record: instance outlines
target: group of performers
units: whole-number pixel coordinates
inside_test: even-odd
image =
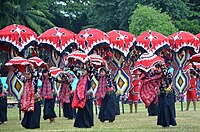
[[[139,70],[139,71],[135,73],[134,78],[132,84],[132,88],[129,89],[129,96],[128,98],[130,106],[130,113],[132,113],[132,105],[134,102],[135,108],[135,113],[137,113],[138,93],[140,94],[140,97],[143,102],[148,110],[149,116],[157,116],[157,125],[160,125],[164,127],[169,127],[170,125],[175,126],[177,125],[175,119],[176,115],[175,108],[175,94],[172,87],[173,87],[172,82],[172,75],[169,71],[169,68],[162,64],[157,64],[154,69],[149,70],[151,71],[146,72],[142,70]]]
[[[72,83],[73,79],[69,74],[63,73],[62,75],[62,79],[53,78],[47,69],[34,68],[33,65],[27,68],[26,72],[22,73],[19,70],[15,69],[14,74],[25,84],[21,102],[21,110],[24,111],[24,116],[21,123],[23,127],[29,129],[40,128],[41,106],[42,100],[44,100],[43,119],[45,120],[49,119],[50,123],[55,122],[56,114],[54,109],[56,97],[60,102],[63,109],[63,114],[66,119],[75,119],[74,123],[74,127],[81,128],[90,128],[94,126],[93,105],[94,99],[99,107],[99,112],[98,119],[102,122],[108,121],[109,122],[114,122],[116,115],[120,115],[119,108],[119,94],[117,94],[116,85],[114,78],[109,69],[107,63],[97,71],[91,63],[81,65],[81,76],[77,71],[74,65],[71,65],[70,68],[79,79],[75,90],[72,89]],[[133,113],[132,108],[134,103],[136,114],[138,111],[138,105],[139,95],[148,110],[150,116],[157,116],[157,125],[160,125],[164,127],[176,126],[175,95],[172,82],[172,74],[167,66],[163,64],[156,64],[155,69],[151,69],[148,73],[140,69],[137,73],[134,73],[131,87],[128,91],[128,99],[130,106],[130,113]],[[186,110],[188,110],[190,101],[194,101],[194,110],[196,110],[195,94],[196,82],[194,77],[195,73],[197,74],[200,70],[193,66],[196,72],[191,72],[190,87],[187,94],[188,98],[187,97],[188,104]],[[0,123],[7,121],[7,103],[6,94],[3,93],[2,88],[2,84],[0,81]],[[92,78],[95,77],[99,82],[97,90],[93,98],[92,85]],[[55,94],[53,83],[55,81],[61,84],[59,95]],[[42,87],[39,89],[37,85],[39,79],[42,80]]]

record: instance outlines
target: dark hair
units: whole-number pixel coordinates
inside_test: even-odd
[[[96,49],[94,49],[93,54],[95,51],[98,55],[99,53],[97,49]]]
[[[192,69],[190,69],[190,74],[194,75],[195,71]]]
[[[47,73],[48,71],[49,70],[45,69],[41,72],[43,73]]]
[[[81,70],[86,70],[88,73],[89,69],[86,65],[85,65],[81,67]]]
[[[106,70],[103,66],[101,69],[100,67],[100,72],[103,71],[107,72],[106,71]]]

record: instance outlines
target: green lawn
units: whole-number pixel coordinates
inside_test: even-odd
[[[125,106],[125,114],[122,114],[116,117],[116,120],[112,123],[107,122],[103,123],[102,123],[98,120],[97,116],[94,117],[95,121],[95,125],[93,128],[87,129],[82,129],[74,128],[73,126],[74,120],[68,120],[63,117],[57,117],[55,123],[50,124],[49,121],[41,119],[41,127],[40,129],[30,130],[25,129],[21,127],[20,122],[18,118],[18,109],[16,108],[8,109],[8,122],[0,125],[0,132],[6,132],[13,131],[11,132],[22,131],[54,131],[102,131],[100,132],[109,131],[143,131],[147,132],[148,131],[192,131],[192,132],[196,131],[200,131],[200,104],[198,101],[197,106],[197,111],[193,111],[193,105],[190,106],[190,111],[180,111],[180,102],[176,103],[176,110],[177,116],[176,120],[178,125],[174,127],[164,128],[161,127],[156,125],[157,121],[157,117],[149,117],[148,118],[146,109],[145,109],[143,104],[139,104],[139,108],[138,113],[129,113],[129,107],[127,103]],[[58,108],[56,107],[57,112],[56,110],[58,116]],[[186,104],[187,103],[184,103],[184,108]]]

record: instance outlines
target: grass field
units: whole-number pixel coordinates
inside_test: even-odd
[[[176,104],[176,112],[177,116],[176,120],[178,125],[174,127],[170,126],[169,128],[163,128],[160,126],[156,125],[157,121],[157,117],[148,117],[147,114],[147,110],[145,109],[143,104],[139,104],[139,108],[138,113],[129,113],[129,106],[127,103],[125,106],[125,113],[120,115],[116,117],[116,120],[112,123],[107,122],[103,123],[101,123],[95,114],[95,118],[94,116],[95,123],[94,127],[89,129],[82,129],[74,128],[73,126],[74,120],[68,120],[63,117],[58,117],[56,118],[56,122],[51,124],[46,120],[45,122],[41,117],[41,127],[40,129],[28,130],[23,128],[20,123],[18,116],[18,109],[16,108],[8,109],[8,122],[0,125],[0,132],[8,132],[29,131],[40,131],[44,132],[49,131],[49,132],[54,131],[98,131],[102,132],[107,131],[132,131],[130,132],[138,131],[142,131],[146,132],[153,131],[183,131],[187,132],[189,131],[196,132],[200,131],[200,102],[197,103],[197,111],[193,111],[193,105],[190,106],[190,111],[180,111],[180,104],[178,101]],[[57,116],[58,114],[58,108],[56,107]],[[186,104],[187,103],[184,103],[184,109]]]

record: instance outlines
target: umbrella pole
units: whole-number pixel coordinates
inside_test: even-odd
[[[124,115],[124,98],[122,98],[122,103],[121,101],[122,105],[122,112]]]
[[[96,111],[96,115],[98,115],[98,109],[97,102],[95,103]]]
[[[59,100],[59,117],[61,117],[61,105],[60,104],[61,102]]]
[[[96,100],[95,102],[94,100],[95,104],[96,115],[98,115],[98,108]]]
[[[181,94],[181,111],[183,111],[183,96]]]
[[[21,102],[22,101],[18,100],[18,104],[19,112],[19,120],[21,120]]]

